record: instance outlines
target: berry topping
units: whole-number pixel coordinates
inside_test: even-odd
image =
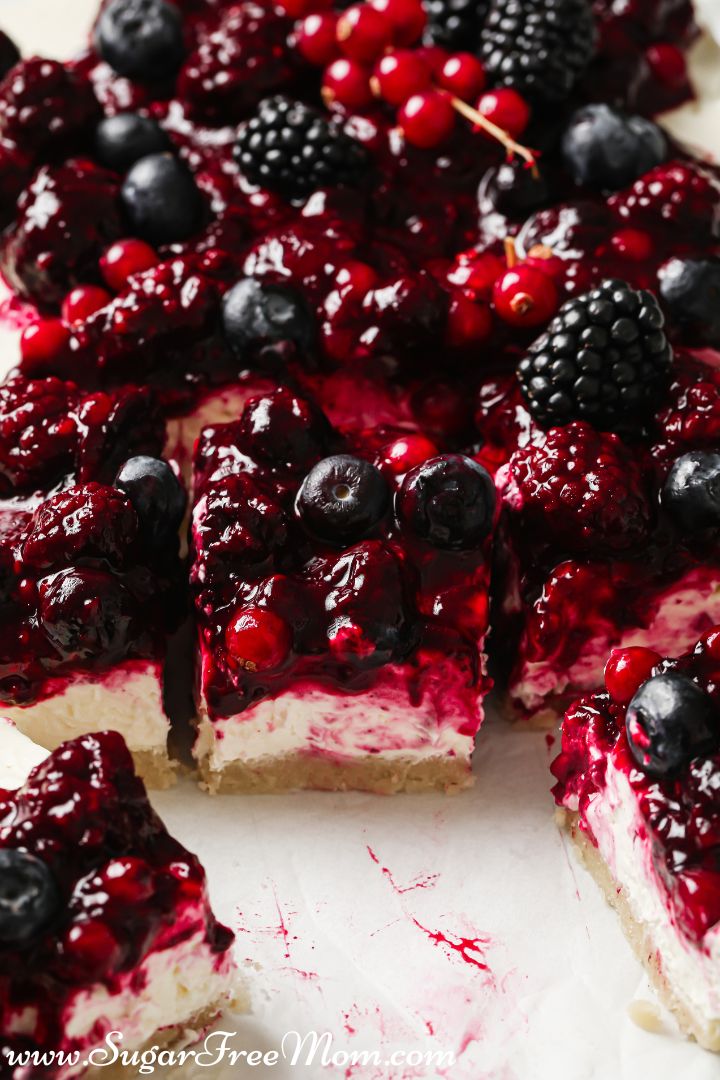
[[[95,135],[95,152],[100,163],[109,168],[122,173],[127,172],[139,159],[155,154],[172,150],[172,145],[167,135],[156,121],[148,117],[135,113],[122,113],[103,119],[98,126]]]
[[[400,46],[409,46],[416,45],[420,39],[427,22],[427,17],[424,4],[421,0],[370,0],[372,7],[383,14],[390,23],[392,27],[394,43]]]
[[[358,3],[351,6],[344,11],[337,22],[337,39],[341,49],[348,57],[362,63],[372,63],[392,44],[393,34],[393,25],[386,16],[368,3]]]
[[[20,55],[19,51],[14,43],[6,33],[0,30],[0,79],[4,78],[7,73],[20,59]]]
[[[225,635],[225,642],[229,663],[251,672],[262,671],[280,667],[287,658],[292,647],[292,634],[290,628],[279,616],[268,610],[257,607],[241,610],[232,616]]]
[[[426,90],[431,82],[431,71],[415,50],[389,50],[377,63],[374,69],[372,83],[373,92],[389,104],[400,106],[414,94]]]
[[[30,150],[35,155],[44,150],[65,150],[76,143],[99,116],[100,109],[90,84],[79,77],[73,70],[56,61],[33,57],[15,66],[0,85],[0,136]]]
[[[498,279],[493,288],[493,301],[496,312],[504,321],[514,326],[531,328],[547,323],[557,310],[559,299],[556,285],[550,276],[528,265],[520,265],[509,270]]]
[[[232,287],[225,295],[223,302],[223,325],[226,339],[234,355],[244,363],[273,358],[282,359],[294,351],[304,356],[310,351],[315,335],[315,320],[302,295],[291,287],[261,282],[251,278],[245,278]]]
[[[652,519],[652,512],[641,467],[617,436],[596,431],[586,423],[576,421],[565,428],[550,429],[542,444],[517,450],[511,460],[512,475],[520,491],[523,526],[529,533],[550,541],[560,550],[583,551],[623,550],[634,547],[647,539]]]
[[[51,497],[36,510],[23,547],[23,561],[32,568],[43,569],[76,561],[80,556],[104,558],[115,564],[122,563],[137,532],[138,524],[137,515],[127,498],[116,489],[94,483],[73,487]]]
[[[496,496],[494,484],[486,469],[470,458],[460,455],[444,455],[432,458],[407,472],[396,499],[396,512],[399,523],[417,537],[443,550],[469,550],[478,546],[489,536],[495,518]]]
[[[673,353],[663,330],[664,318],[653,293],[635,290],[623,281],[608,280],[590,292],[566,302],[547,330],[532,346],[518,366],[518,375],[522,391],[533,417],[543,425],[568,423],[572,419],[588,419],[598,426],[613,428],[650,412],[669,382]]]
[[[453,54],[445,61],[437,77],[438,84],[445,90],[464,101],[468,101],[476,99],[484,88],[485,84],[485,71],[480,61],[472,53],[462,52]]]
[[[478,192],[478,202],[481,213],[496,211],[513,220],[522,220],[549,201],[549,188],[544,173],[527,168],[523,162],[513,161],[505,161],[501,165],[492,167],[484,176]]]
[[[336,30],[337,16],[333,11],[309,14],[304,20],[297,33],[297,47],[302,56],[311,64],[322,67],[334,60],[337,56],[339,48],[336,37]]]
[[[118,241],[109,247],[100,260],[100,267],[103,277],[108,285],[118,293],[125,288],[130,277],[157,266],[160,261],[158,255],[152,247],[140,240],[132,239]]]
[[[145,82],[158,82],[176,73],[185,55],[182,18],[177,6],[164,0],[112,0],[101,12],[95,30],[95,45],[102,58],[119,74]]]
[[[609,199],[609,204],[621,218],[634,226],[656,228],[661,222],[682,231],[684,236],[693,235],[700,239],[720,235],[720,184],[711,173],[695,162],[672,161],[657,167],[639,177],[629,189],[617,193]]]
[[[413,94],[398,111],[398,124],[407,142],[416,147],[424,149],[431,149],[447,141],[454,130],[456,115],[448,96],[440,91],[430,89]]]
[[[42,579],[39,584],[39,614],[40,624],[50,642],[64,659],[79,661],[102,659],[109,663],[120,660],[135,637],[134,626],[137,616],[136,606],[130,594],[116,577],[106,571],[88,567],[74,567]]]
[[[428,15],[426,38],[430,43],[449,49],[473,47],[479,41],[489,6],[489,0],[425,0],[425,5]]]
[[[477,103],[477,109],[481,116],[512,136],[516,138],[523,134],[528,125],[530,118],[530,109],[525,99],[516,91],[509,88],[486,91],[480,97]],[[480,128],[482,136],[492,139],[494,135]]]
[[[119,471],[115,480],[115,486],[126,494],[136,512],[144,540],[153,548],[162,549],[175,540],[187,507],[187,496],[183,486],[170,466],[163,460],[147,456],[137,456],[126,461]]]
[[[627,705],[642,684],[651,677],[654,668],[661,663],[661,657],[651,649],[637,646],[621,649],[614,649],[606,665],[604,675],[606,688],[615,704]]]
[[[384,515],[389,505],[390,498],[388,486],[381,472],[367,461],[344,454],[324,458],[312,468],[304,480],[297,496],[297,512],[309,530],[317,536],[328,541],[345,545],[366,535]]]
[[[585,0],[492,0],[482,35],[482,56],[489,78],[499,86],[512,87],[534,99],[544,101],[557,101],[566,98],[591,59],[595,48],[595,28],[591,5]]]
[[[635,761],[648,774],[655,777],[665,777],[676,773],[685,767],[695,756],[712,753],[720,743],[720,718],[717,707],[712,698],[696,682],[677,672],[668,672],[653,677],[643,684],[633,697],[626,711],[626,729],[631,752]]]
[[[275,190],[290,198],[307,196],[319,188],[356,184],[365,172],[368,160],[365,148],[345,133],[339,119],[329,119],[317,110],[283,96],[268,98],[261,103],[256,114],[240,126],[236,150],[237,161],[245,177],[252,183],[271,190]]]
[[[668,309],[673,320],[681,326],[690,344],[705,345],[720,347],[720,259],[694,259],[677,257],[670,260],[659,270],[660,294]]]
[[[55,914],[60,904],[59,891],[55,880],[47,864],[28,852],[3,848],[0,852],[0,943],[6,946],[21,947],[30,943],[46,926]]]
[[[360,111],[372,103],[372,94],[370,69],[355,60],[343,56],[332,62],[323,73],[322,98],[326,105],[330,106],[335,102],[349,111]]]
[[[200,222],[202,207],[201,197],[193,176],[187,166],[171,154],[159,153],[143,158],[133,166],[122,185],[121,196],[124,209],[132,229],[143,239],[153,244],[169,244],[185,240],[197,229]]]
[[[222,18],[206,33],[201,33],[197,47],[187,58],[178,78],[178,95],[194,114],[211,122],[227,124],[242,118],[265,97],[287,83],[293,73],[288,38],[292,25],[291,21],[272,6],[246,0],[240,4],[224,5],[228,10],[217,9]]]
[[[692,537],[698,530],[720,527],[720,453],[712,452],[694,451],[683,455],[675,461],[669,473],[662,491],[662,504],[683,534]]]
[[[120,234],[116,180],[111,174],[87,161],[73,160],[59,166],[43,166],[18,201],[15,221],[3,236],[0,251],[0,267],[14,289],[22,296],[32,299],[44,307],[59,305],[72,288],[96,277],[99,257],[103,249]]]
[[[606,104],[584,106],[573,115],[563,137],[563,153],[566,164],[576,183],[597,189],[617,190],[626,187],[664,161],[667,153],[666,137],[658,126],[644,117],[624,115]]]
[[[65,320],[53,318],[37,320],[29,325],[21,332],[20,345],[24,373],[32,375],[51,371],[58,357],[66,356],[70,346],[71,334]],[[76,289],[67,296],[73,298]]]
[[[280,389],[266,396],[252,400],[247,404],[240,422],[240,431],[249,441],[255,455],[272,465],[281,466],[293,471],[306,472],[311,462],[324,455],[330,435],[330,429],[325,417],[306,400],[298,397],[288,390]]]
[[[84,285],[76,288],[67,295],[62,304],[62,316],[64,323],[71,326],[77,323],[81,323],[103,307],[110,303],[112,298],[106,290],[98,286]],[[63,346],[59,340],[53,346],[49,345],[43,348],[47,360],[51,359],[54,353],[62,350]],[[32,358],[24,351],[24,356],[32,362]]]

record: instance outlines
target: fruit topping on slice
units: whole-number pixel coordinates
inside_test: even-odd
[[[144,240],[154,245],[170,244],[185,240],[200,226],[202,212],[202,198],[192,173],[186,165],[170,153],[156,153],[142,158],[134,164],[126,176],[121,189],[122,204],[132,231]]]
[[[312,347],[316,334],[315,319],[302,294],[292,287],[244,278],[232,287],[225,295],[223,301],[223,324],[226,340],[236,357],[247,364],[258,361],[287,358],[288,352],[306,355]]]
[[[673,354],[664,332],[664,318],[655,296],[647,291],[636,291],[624,281],[606,280],[597,288],[565,303],[546,331],[532,346],[518,366],[518,375],[523,395],[534,418],[543,425],[563,424],[575,419],[586,419],[600,427],[614,428],[647,415],[652,410],[669,381]]]
[[[126,172],[137,162],[144,157],[172,150],[172,145],[167,135],[156,121],[149,117],[136,113],[127,112],[104,118],[98,126],[95,133],[95,153],[101,164],[108,168],[120,173]]]
[[[296,506],[301,519],[311,532],[321,538],[334,543],[347,544],[364,536],[378,523],[387,511],[390,501],[390,492],[383,474],[369,462],[346,454],[341,454],[322,459],[307,474],[298,492]]]
[[[169,464],[163,460],[143,455],[128,459],[120,469],[115,480],[115,486],[127,495],[137,515],[144,540],[152,549],[164,549],[176,537],[187,508],[187,497],[184,487]]]
[[[669,311],[672,318],[680,327],[688,344],[720,347],[720,258],[689,258],[673,257],[659,270],[660,294]]]
[[[648,774],[655,777],[664,777],[676,773],[699,755],[712,753],[720,744],[720,716],[717,705],[709,694],[690,678],[676,671],[670,671],[652,677],[640,687],[631,700],[626,713],[626,729],[631,752],[637,764]]]
[[[669,473],[662,491],[662,504],[682,534],[691,537],[700,530],[720,527],[720,453],[707,451],[692,451],[681,456],[674,463]]]
[[[3,847],[0,851],[0,943],[15,948],[20,948],[31,945],[36,936],[46,928],[60,906],[60,895],[57,883],[50,869],[46,863],[27,851]]]
[[[615,191],[626,187],[664,161],[667,154],[667,140],[661,129],[651,121],[641,116],[625,115],[606,104],[595,104],[583,107],[573,114],[564,135],[562,147],[566,165],[576,183],[595,189]]]
[[[176,74],[185,56],[182,16],[176,4],[161,0],[111,0],[101,11],[95,30],[95,45],[100,56],[119,74],[144,82],[157,83]]]
[[[467,550],[478,547],[489,535],[495,519],[496,497],[494,483],[485,468],[470,458],[462,455],[442,455],[434,457],[411,469],[405,476],[396,498],[396,514],[401,525],[409,530],[410,534],[441,550]]]

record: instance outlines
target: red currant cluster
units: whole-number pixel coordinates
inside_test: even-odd
[[[444,144],[454,129],[459,113],[472,123],[475,129],[503,143],[511,154],[518,154],[534,164],[532,153],[514,142],[522,135],[530,119],[530,108],[520,94],[510,89],[485,92],[486,74],[478,57],[466,52],[451,54],[438,47],[425,47],[420,43],[427,19],[421,0],[367,0],[338,13],[328,9],[330,0],[281,0],[287,13],[299,20],[296,36],[296,47],[308,62],[323,68],[322,94],[328,106],[339,105],[350,110],[362,110],[378,100],[396,108],[398,124],[409,144],[426,150]]]

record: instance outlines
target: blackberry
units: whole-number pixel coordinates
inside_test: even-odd
[[[425,0],[424,6],[427,14],[427,25],[425,35],[426,43],[453,50],[467,50],[475,52],[482,35],[482,29],[489,9],[489,0]]]
[[[496,86],[511,87],[532,100],[558,101],[566,98],[593,56],[596,37],[593,13],[587,0],[492,0],[482,33],[481,54],[489,77]]]
[[[543,425],[564,425],[575,419],[586,419],[599,427],[614,428],[651,410],[669,381],[673,354],[663,329],[664,318],[655,296],[648,291],[636,291],[624,281],[606,280],[597,288],[565,303],[546,331],[530,348],[517,368],[521,389],[533,418]]]
[[[321,187],[353,185],[365,171],[368,161],[367,150],[345,133],[339,120],[326,118],[320,111],[279,94],[261,102],[255,115],[240,126],[235,153],[236,159],[245,177],[252,183],[280,193],[289,198],[304,197]]]

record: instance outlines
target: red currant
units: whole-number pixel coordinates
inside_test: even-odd
[[[58,318],[40,320],[28,326],[23,330],[20,341],[20,349],[23,362],[31,370],[42,370],[60,355],[64,354],[69,344],[71,335],[66,325]]]
[[[397,439],[382,450],[380,464],[396,476],[402,476],[413,468],[423,463],[438,454],[438,448],[434,443],[423,435],[417,434],[411,434]]]
[[[406,49],[389,52],[378,61],[375,67],[372,79],[372,88],[376,96],[382,97],[387,103],[397,106],[401,105],[415,93],[425,90],[430,84],[431,74],[428,68],[415,52]]]
[[[435,90],[427,90],[411,96],[400,109],[398,115],[398,122],[408,143],[416,147],[427,149],[434,148],[449,138],[455,125],[455,113],[447,95]]]
[[[486,118],[514,138],[518,138],[526,130],[530,117],[530,108],[522,96],[513,89],[499,89],[483,93],[477,103],[477,110]],[[489,133],[482,132],[491,138]]]
[[[450,304],[447,331],[447,341],[451,346],[460,347],[470,344],[474,344],[488,339],[492,333],[493,323],[492,315],[488,306],[484,304],[479,304],[461,293],[456,293],[452,298]]]
[[[252,607],[240,611],[231,620],[225,633],[225,642],[230,663],[250,671],[262,671],[280,666],[288,656],[292,645],[292,635],[289,627],[279,616],[264,608]]]
[[[458,286],[471,291],[476,297],[489,300],[492,295],[493,286],[506,270],[506,264],[498,255],[488,252],[477,253],[473,252],[459,255],[456,264],[448,275],[448,282],[453,285]]]
[[[608,692],[615,703],[621,705],[627,705],[641,685],[651,676],[653,668],[662,660],[656,652],[647,648],[635,646],[624,649],[615,649],[608,660],[605,669],[605,684]]]
[[[368,4],[355,4],[347,9],[338,19],[336,31],[337,40],[343,53],[350,58],[364,64],[374,62],[393,41],[393,24],[384,14]]]
[[[75,977],[82,976],[91,979],[114,972],[119,967],[123,957],[123,950],[107,925],[99,919],[95,918],[76,923],[70,927],[60,944],[61,961],[64,968]]]
[[[309,62],[320,67],[327,65],[338,55],[338,48],[336,36],[337,17],[333,12],[309,14],[303,21],[297,33],[297,47],[302,56]]]
[[[433,76],[437,78],[440,74],[449,54],[442,47],[431,45],[433,46],[422,46],[415,50],[415,54],[423,61],[430,70]]]
[[[630,228],[620,230],[613,235],[610,242],[613,249],[618,255],[631,261],[642,262],[650,258],[653,250],[652,238],[647,232]]]
[[[716,626],[713,629],[706,633],[704,637],[699,641],[695,648],[695,654],[704,655],[716,662],[720,662],[720,627]]]
[[[427,16],[421,0],[370,0],[373,7],[387,18],[393,27],[393,39],[396,45],[409,46],[419,41],[427,22]]]
[[[342,296],[354,296],[362,298],[372,289],[376,287],[378,280],[378,276],[375,270],[367,264],[357,260],[350,260],[340,266],[336,272],[335,279],[336,284]]]
[[[104,289],[97,286],[88,285],[77,287],[68,294],[62,304],[62,318],[67,324],[72,325],[83,321],[112,301],[111,295]]]
[[[473,55],[469,53],[455,53],[446,59],[438,75],[438,82],[441,87],[464,101],[475,99],[483,91],[486,80],[485,70],[481,62]]]
[[[419,424],[426,431],[444,441],[450,436],[457,437],[467,428],[471,418],[471,405],[466,394],[456,387],[445,383],[432,382],[420,389],[413,397],[413,412]]]
[[[108,285],[116,291],[122,291],[131,275],[150,269],[158,264],[160,260],[155,250],[143,241],[136,239],[128,239],[118,241],[105,251],[100,260],[100,267],[103,277]]]
[[[493,302],[498,315],[507,323],[520,327],[535,327],[546,323],[557,311],[559,301],[558,290],[552,278],[535,268],[526,265],[522,265],[508,270],[495,284],[493,290]]]
[[[669,87],[678,87],[684,85],[687,79],[687,64],[684,56],[680,49],[673,45],[665,43],[657,43],[649,46],[646,51],[646,58],[652,73],[658,81]]]
[[[370,85],[370,73],[368,69],[356,61],[345,58],[339,58],[326,68],[323,78],[322,95],[326,105],[337,103],[351,110],[364,108],[372,102],[373,97]]]
[[[153,885],[152,872],[148,864],[142,859],[132,856],[125,856],[112,860],[102,871],[103,888],[111,899],[129,903],[138,903],[148,899],[153,893]]]

